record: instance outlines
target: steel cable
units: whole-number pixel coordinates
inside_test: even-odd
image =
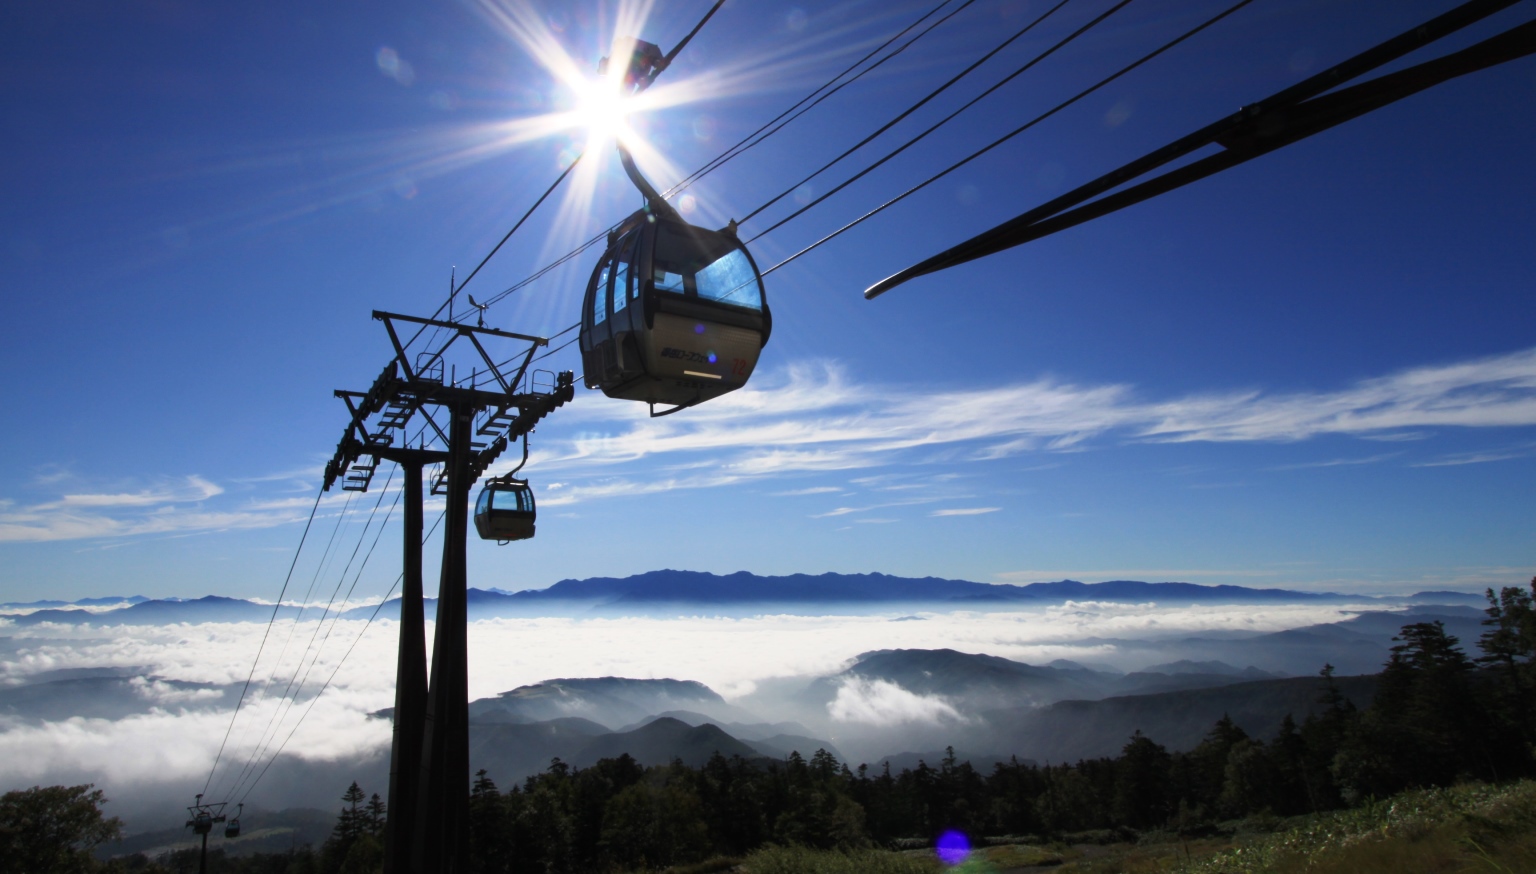
[[[739,223],[746,223],[767,208],[832,167],[900,122],[922,107],[1007,47],[1025,35],[1071,0],[1061,0],[1057,4],[1011,35],[971,64],[858,142],[798,182],[790,186],[740,219]]]
[[[353,495],[349,493],[317,565],[309,587],[304,597],[299,602],[300,606],[277,657],[267,680],[258,691],[253,703],[265,698],[268,689],[274,685],[288,649],[292,642],[303,614],[312,597],[315,585],[323,573],[338,535],[346,521]],[[276,716],[276,711],[257,737],[258,748],[271,729]],[[243,780],[252,763],[249,759],[235,779],[236,784]],[[249,730],[248,727],[241,735],[242,743]],[[280,599],[277,608],[281,607]]]
[[[772,136],[841,89],[856,81],[907,49],[914,43],[970,5],[975,0],[965,0],[961,5],[901,46],[846,81],[833,86],[837,81],[881,51],[948,4],[951,0],[943,1],[912,24],[887,40],[849,67],[743,139],[699,170],[681,180],[665,192],[665,197],[671,197],[726,163]],[[816,95],[830,86],[830,90],[818,97]],[[813,98],[813,102],[799,109],[804,104]],[[783,118],[783,122],[775,126]]]
[[[1116,4],[1034,57],[951,113],[852,176],[746,241],[750,243],[805,213],[897,156],[955,118],[962,113],[1059,50],[1077,39],[1129,4],[1133,0],[1120,0]]]
[[[318,661],[330,634],[329,630],[317,647],[315,642],[331,610],[361,547],[384,499],[389,493],[389,488],[396,468],[392,466],[389,475],[369,516],[347,563],[342,570],[338,583],[319,620],[309,643],[300,657],[286,687],[279,699],[282,703],[274,714],[274,721],[279,726],[298,699],[302,692],[310,671]],[[352,589],[347,593],[349,598],[379,539],[400,499],[401,491],[396,491],[395,499],[378,528],[372,545],[353,579]],[[258,745],[256,753],[252,756],[253,760],[259,757],[261,748],[270,745],[270,738]],[[242,774],[228,794],[234,795],[246,775]],[[301,679],[298,672],[304,665],[307,657],[310,667],[304,670],[304,675]]]
[[[220,747],[205,784],[204,795],[208,791],[249,688],[260,658],[282,604],[282,598],[291,579],[324,493],[323,488],[317,494],[276,603],[263,635],[262,640],[243,687]]]
[[[377,606],[322,686],[278,748],[273,752],[271,757],[245,789],[239,801],[243,803],[249,797],[266,773],[275,762],[304,720],[329,687],[368,629],[404,579],[404,573],[402,572]],[[441,512],[423,539],[423,543],[430,539],[446,514]]]
[[[1253,2],[1253,0],[1241,0],[1235,4],[1144,56],[1108,76],[967,156],[803,248],[764,271],[766,275],[790,263],[956,170],[1029,129],[1188,39]]]

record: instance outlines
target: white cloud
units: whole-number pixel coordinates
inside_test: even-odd
[[[137,491],[65,494],[55,500],[22,506],[12,501],[0,503],[0,542],[35,542],[77,540],[107,540],[151,536],[180,536],[217,531],[260,529],[306,520],[315,497],[240,497],[236,506],[210,506],[223,497],[226,504],[233,503],[223,487],[199,476],[189,476],[177,482]],[[321,508],[335,508],[345,503],[352,495],[332,493],[321,499]],[[377,499],[383,482],[378,483],[372,496]]]
[[[839,673],[859,652],[896,648],[951,648],[1040,664],[1063,658],[1139,669],[1150,656],[1121,649],[1109,641],[1225,631],[1273,631],[1348,618],[1360,605],[1296,605],[1171,607],[1081,602],[1042,609],[1000,612],[922,613],[922,622],[891,622],[896,614],[857,616],[789,616],[578,619],[526,618],[480,621],[469,625],[470,696],[478,698],[556,677],[691,678],[729,696],[745,695],[776,679]],[[45,671],[85,667],[136,668],[142,678],[133,684],[148,712],[116,720],[77,718],[35,725],[0,722],[0,791],[43,783],[97,782],[113,794],[125,787],[202,783],[231,719],[229,709],[211,710],[206,693],[176,689],[168,681],[243,685],[266,629],[264,622],[160,627],[73,628],[68,626],[8,628],[13,648],[0,655],[0,682],[14,685]],[[376,753],[389,744],[390,726],[365,714],[391,705],[396,625],[349,620],[338,623],[316,663],[297,707],[279,695],[296,668],[311,661],[301,654],[317,626],[311,622],[277,625],[255,674],[257,689],[272,678],[271,693],[250,695],[238,718],[225,756],[237,772],[264,738],[278,744],[298,725],[287,750],[310,761],[336,761]],[[825,715],[848,727],[948,723],[961,717],[946,699],[914,693],[886,682],[862,680],[841,685]],[[235,777],[221,769],[212,791],[221,792]],[[310,697],[335,672],[335,680],[322,697]]]
[[[1327,391],[1268,394],[1260,390],[1194,394],[1162,400],[1144,398],[1131,385],[1080,385],[1048,379],[980,388],[863,385],[852,382],[835,363],[796,363],[777,375],[763,374],[753,385],[678,417],[657,420],[614,406],[586,411],[582,433],[555,443],[539,461],[542,468],[585,477],[653,458],[714,459],[711,473],[592,490],[593,497],[676,488],[706,488],[789,473],[862,469],[939,460],[996,460],[1028,452],[1079,452],[1108,437],[1141,442],[1295,442],[1329,434],[1400,440],[1408,428],[1536,426],[1536,348],[1473,361],[1416,368]],[[1383,454],[1306,463],[1295,468],[1377,463],[1394,456]],[[858,511],[844,506],[828,516]],[[562,497],[567,503],[582,499],[575,493]]]
[[[987,514],[999,511],[1001,507],[978,507],[974,508],[956,508],[936,510],[929,514],[932,517],[944,517],[971,516]]]
[[[1387,453],[1367,457],[1349,458],[1339,458],[1321,461],[1308,462],[1277,466],[1272,470],[1283,471],[1344,466],[1365,465],[1379,463],[1401,455],[1401,453]]]
[[[1362,435],[1418,427],[1508,427],[1536,425],[1536,348],[1508,354],[1447,365],[1419,367],[1388,376],[1364,380],[1344,390],[1268,396],[1255,392],[1189,398],[1150,406],[1153,421],[1139,428],[1139,434],[1148,438],[1186,441],[1301,440],[1324,434]]]
[[[1528,444],[1523,446],[1496,450],[1489,450],[1452,455],[1433,461],[1418,463],[1410,466],[1426,468],[1454,466],[1502,461],[1530,457],[1536,454],[1536,444]]]
[[[762,373],[751,386],[678,416],[652,420],[632,404],[576,403],[562,413],[535,450],[530,469],[559,478],[546,507],[677,490],[718,488],[794,474],[997,460],[1032,452],[1079,452],[1110,440],[1140,442],[1295,442],[1329,434],[1392,440],[1423,436],[1429,428],[1531,427],[1536,424],[1536,348],[1472,361],[1414,368],[1334,390],[1272,394],[1257,389],[1149,400],[1129,384],[1081,385],[1047,378],[1002,386],[971,387],[856,384],[831,362],[801,362],[776,374]],[[30,506],[0,498],[0,542],[105,539],[272,527],[304,520],[313,499],[298,494],[228,496],[220,485],[191,475],[162,486],[110,492],[72,493]],[[1530,453],[1525,447],[1428,461],[1424,466],[1446,466],[1502,460]],[[1294,468],[1376,463],[1392,455],[1304,462]],[[814,486],[775,495],[835,494],[836,486]],[[822,517],[870,510],[840,506]],[[322,501],[327,509],[344,499],[333,492]],[[854,484],[879,482],[877,474],[849,480]]]
[[[218,700],[223,696],[219,689],[201,688],[182,689],[162,679],[138,676],[130,679],[130,685],[137,695],[159,706],[189,704]]]
[[[854,723],[884,727],[916,722],[920,723],[963,722],[967,721],[952,704],[938,696],[923,696],[885,680],[850,677],[844,679],[838,689],[835,699],[827,704],[828,714],[837,722]]]

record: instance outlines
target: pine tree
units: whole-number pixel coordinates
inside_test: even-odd
[[[365,809],[365,818],[369,832],[378,838],[382,836],[387,820],[387,807],[377,792],[370,797]]]
[[[1209,812],[1214,809],[1226,783],[1226,770],[1230,754],[1235,745],[1248,739],[1247,733],[1233,722],[1228,714],[1224,713],[1203,740],[1188,756],[1191,761],[1194,798],[1194,805]]]
[[[1166,822],[1170,814],[1168,794],[1171,758],[1165,748],[1143,735],[1137,730],[1124,748],[1121,759],[1116,763],[1114,788],[1113,815],[1118,824],[1144,829]]]
[[[367,812],[358,808],[367,796],[354,780],[342,797],[344,805],[330,836],[322,848],[323,866],[326,871],[340,871],[357,841],[362,837],[371,833]]]
[[[365,793],[354,780],[342,797],[347,806],[342,809],[336,825],[333,830],[332,836],[348,843],[370,830],[368,826],[366,812],[358,810],[358,804],[366,799]]]
[[[1476,660],[1497,672],[1498,678],[1492,701],[1493,708],[1500,719],[1528,745],[1536,740],[1536,675],[1536,579],[1532,579],[1529,593],[1517,587],[1505,587],[1496,596],[1491,588],[1486,591],[1489,604],[1483,624],[1489,628],[1478,641],[1485,654]]]

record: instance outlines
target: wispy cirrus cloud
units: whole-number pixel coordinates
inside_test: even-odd
[[[1338,458],[1319,461],[1291,464],[1274,467],[1273,470],[1282,471],[1376,464],[1399,456],[1403,453],[1386,453],[1371,456],[1354,458]]]
[[[1087,450],[1108,441],[1154,443],[1223,442],[1299,442],[1332,434],[1382,440],[1424,435],[1431,428],[1536,427],[1536,348],[1464,362],[1418,367],[1324,391],[1268,393],[1260,389],[1189,394],[1167,399],[1149,398],[1130,384],[1084,385],[1052,379],[960,390],[945,386],[886,386],[855,383],[833,362],[803,362],[760,377],[755,384],[676,418],[651,419],[619,405],[583,410],[578,434],[556,443],[537,460],[541,469],[598,477],[658,456],[677,461],[712,459],[708,475],[667,478],[664,489],[723,485],[793,473],[849,471],[901,464],[998,460],[1032,452],[1062,453]],[[1401,453],[1380,453],[1358,458],[1337,458],[1291,465],[1293,469],[1383,463]],[[595,495],[652,490],[639,473],[624,487],[596,488]],[[1449,464],[1496,459],[1481,455]],[[843,506],[826,515],[858,512]]]
[[[1502,461],[1530,457],[1536,454],[1536,443],[1520,446],[1451,455],[1435,460],[1417,463],[1411,466],[1425,468],[1457,466]]]
[[[936,510],[928,514],[932,517],[953,517],[974,516],[988,514],[1001,510],[1001,507],[976,507],[972,508],[953,508]]]
[[[13,500],[0,502],[0,542],[38,542],[92,539],[107,540],[147,536],[176,536],[214,531],[267,528],[305,519],[314,503],[313,498],[238,499],[238,505],[215,506],[227,490],[206,478],[194,475],[132,490],[90,493],[67,493],[55,499],[25,505]],[[322,505],[330,507],[346,500],[344,496],[332,495],[322,499]]]
[[[1413,368],[1326,391],[1271,393],[1258,389],[1154,399],[1129,384],[1087,385],[1052,379],[966,389],[856,383],[834,362],[802,362],[758,377],[752,386],[675,417],[651,420],[638,405],[583,403],[568,407],[536,447],[530,468],[560,478],[562,488],[542,500],[546,507],[688,489],[707,489],[816,473],[866,472],[847,481],[871,490],[912,490],[913,484],[874,469],[982,463],[1030,454],[1079,452],[1115,443],[1293,443],[1330,435],[1378,440],[1428,436],[1435,429],[1536,427],[1536,352],[1535,348],[1463,362]],[[0,542],[111,538],[270,527],[303,520],[312,500],[289,492],[260,498],[226,495],[223,487],[199,476],[188,476],[147,487],[69,493],[31,505],[0,498]],[[1534,443],[1415,463],[1423,467],[1464,465],[1523,457],[1536,452]],[[1385,463],[1401,452],[1294,463],[1289,470]],[[816,517],[827,518],[906,503],[839,506]],[[820,485],[774,493],[781,496],[840,493],[843,486]],[[963,500],[967,495],[936,491],[916,503]],[[991,508],[961,508],[934,516],[977,515]],[[328,494],[325,507],[343,498]]]
[[[194,503],[209,499],[223,493],[224,489],[199,476],[187,476],[184,481],[134,492],[65,494],[57,501],[38,505],[33,509],[42,510],[64,508],[147,507],[183,503]]]

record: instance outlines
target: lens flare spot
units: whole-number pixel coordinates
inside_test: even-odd
[[[966,861],[971,849],[969,841],[964,833],[954,830],[950,830],[943,833],[938,839],[936,846],[936,853],[941,862],[949,866],[959,865]]]
[[[685,215],[693,214],[697,207],[697,200],[692,194],[685,194],[679,199],[678,208],[681,213]]]
[[[715,352],[712,351],[708,353],[708,362],[712,364],[717,363],[717,356]]]
[[[413,83],[415,76],[414,70],[410,64],[401,58],[396,50],[388,46],[382,46],[376,52],[375,57],[376,65],[383,74],[395,80],[401,85],[409,86]]]
[[[705,327],[703,323],[696,323],[694,330],[695,334],[703,334],[705,330]]]

